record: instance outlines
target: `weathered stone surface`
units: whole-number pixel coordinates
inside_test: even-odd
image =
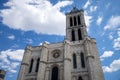
[[[104,78],[102,68],[100,62],[96,45],[96,40],[88,37],[85,23],[84,18],[84,14],[83,10],[71,10],[77,12],[74,12],[66,14],[66,38],[64,42],[52,44],[43,43],[43,45],[39,46],[27,46],[25,50],[24,56],[22,61],[21,66],[19,73],[18,80],[51,80],[52,74],[52,69],[55,67],[59,68],[58,69],[58,80],[81,80],[79,79],[86,80],[104,80]],[[74,17],[76,17],[76,21],[77,25],[75,26],[70,26],[70,17],[72,17],[73,18],[73,22],[74,24]],[[76,56],[76,62],[77,68],[74,68],[73,65],[74,65],[73,54],[77,55]],[[85,67],[82,67],[82,65],[83,61],[81,61],[81,53],[85,54],[84,55],[83,59],[84,59]],[[37,61],[38,57],[40,59],[39,63],[39,67],[38,72],[34,71],[36,70]],[[74,30],[75,32],[75,39],[73,42],[72,39],[73,35],[71,35],[71,31]],[[33,59],[33,63],[31,72],[29,72],[30,67],[31,63],[31,59]],[[77,18],[78,14],[80,17],[81,24],[78,25],[78,21],[79,21]],[[82,39],[83,40],[79,40],[78,34],[79,35],[81,35]],[[80,29],[81,30],[81,34],[78,33],[78,29]]]

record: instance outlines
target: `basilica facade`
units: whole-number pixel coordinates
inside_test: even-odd
[[[102,69],[100,62],[100,57],[99,59],[98,51],[96,45],[96,41],[95,39],[88,36],[87,31],[87,30],[84,18],[84,11],[82,10],[80,10],[74,7],[70,12],[66,14],[66,36],[64,41],[62,42],[54,43],[52,44],[44,43],[40,46],[27,46],[25,49],[25,50],[19,73],[18,78],[18,80],[104,80],[104,77]]]

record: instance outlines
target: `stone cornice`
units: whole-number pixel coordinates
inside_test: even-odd
[[[30,64],[26,63],[21,63],[21,65],[29,66],[28,65]]]

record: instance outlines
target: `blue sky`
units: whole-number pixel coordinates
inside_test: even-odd
[[[86,22],[89,36],[95,38],[96,38],[98,50],[99,53],[102,66],[104,72],[105,80],[120,80],[120,28],[120,8],[119,10],[120,4],[120,0],[67,0],[69,1],[63,0],[0,0],[0,69],[5,69],[7,72],[5,79],[6,80],[16,80],[19,71],[21,59],[22,60],[24,49],[27,45],[37,46],[43,44],[41,43],[46,41],[46,42],[50,43],[61,42],[64,40],[65,34],[65,23],[66,25],[65,18],[65,13],[69,12],[73,7],[74,6],[75,6],[79,9],[84,9],[85,17]]]

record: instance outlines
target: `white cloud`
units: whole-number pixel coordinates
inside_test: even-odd
[[[16,69],[19,65],[21,63],[15,62],[10,62],[6,64],[7,63],[1,62],[0,63],[0,67],[8,72],[15,73],[17,72]]]
[[[113,48],[116,50],[120,50],[120,37],[116,38],[118,39],[114,39],[114,43]]]
[[[109,39],[112,40],[113,38],[113,33],[110,33],[109,35]]]
[[[1,64],[0,63],[1,68],[6,69],[7,69],[11,66],[8,66],[11,64],[3,64],[5,65]]]
[[[13,40],[15,39],[15,36],[13,35],[11,35],[7,37],[10,39]]]
[[[99,57],[102,58],[110,57],[115,53],[113,51],[104,51],[104,53]]]
[[[87,0],[87,1],[83,7],[85,9],[91,4],[90,1],[91,0]]]
[[[46,41],[43,43],[50,44],[50,42]]]
[[[92,23],[92,16],[88,15],[89,14],[85,11],[84,13],[85,17],[85,21],[88,29],[90,26],[91,21]]]
[[[32,44],[33,42],[33,40],[31,39],[27,39],[24,41],[28,44]]]
[[[0,51],[1,55],[0,53],[0,59],[2,62],[2,63],[6,64],[10,64],[10,61],[6,58],[9,57],[5,54],[1,52]]]
[[[67,1],[60,1],[53,7],[59,9],[59,11],[61,7],[64,7],[68,5],[74,3],[69,0],[70,1],[65,0]]]
[[[10,47],[12,48],[18,48],[20,46],[16,44],[15,44]]]
[[[102,16],[98,16],[97,23],[97,25],[100,25],[103,19],[103,17]]]
[[[119,27],[120,27],[120,16],[113,16],[108,20],[107,24],[104,28],[104,30],[111,29],[115,29]]]
[[[91,6],[90,8],[90,12],[93,12],[97,10],[97,6]]]
[[[50,44],[50,42],[46,41],[42,42],[44,43],[39,43],[40,46],[44,44],[45,43],[46,44]]]
[[[106,47],[101,48],[104,50],[105,50]]]
[[[113,44],[113,48],[116,50],[120,50],[120,27],[119,29],[120,25],[120,16],[112,16],[107,23],[107,24],[104,28],[104,30],[108,30],[106,29],[113,30],[117,30],[117,36],[118,34],[117,38],[114,39]],[[110,39],[113,39],[113,37],[111,33],[109,36]]]
[[[120,38],[120,31],[119,28],[117,33]]]
[[[14,0],[8,0],[10,1],[3,5],[6,6],[10,7],[9,9],[5,9],[1,10],[1,17],[3,18],[2,23],[7,25],[11,28],[16,29],[20,29],[26,31],[32,30],[36,32],[37,33],[56,34],[59,35],[65,35],[65,28],[66,24],[65,26],[66,21],[65,18],[65,14],[64,14],[61,12],[60,11],[61,8],[72,4],[74,2],[72,1],[60,1],[54,5],[51,4],[49,0],[16,0],[18,1]]]
[[[118,31],[118,38],[114,39],[114,43],[113,48],[116,50],[120,50],[120,31]]]
[[[18,72],[15,70],[11,70],[13,69],[9,70],[9,72],[14,73]]]
[[[14,68],[15,68],[20,64],[17,62],[13,62],[15,63],[11,63],[11,67]]]
[[[1,66],[1,68],[5,69],[7,71],[12,73],[15,73],[18,72],[16,71],[17,66],[19,66],[20,63],[18,61],[21,61],[23,56],[23,52],[24,50],[21,49],[18,49],[18,50],[11,50],[11,49],[8,49],[8,50],[2,51],[0,52],[0,66]],[[11,59],[11,60],[10,60]],[[16,62],[17,61],[17,62]]]
[[[103,71],[106,72],[112,72],[120,70],[120,59],[116,59],[118,60],[114,60],[110,65],[111,66],[103,66]]]
[[[3,58],[7,58],[8,57],[13,60],[21,61],[22,59],[24,50],[20,49],[16,50],[13,50],[9,49],[5,51],[1,51],[1,55],[0,56]]]

